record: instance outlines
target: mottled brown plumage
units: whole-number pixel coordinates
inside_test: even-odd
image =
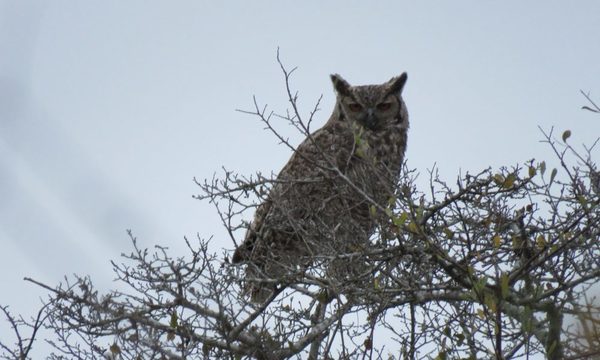
[[[233,258],[234,263],[247,262],[246,278],[251,285],[254,280],[272,280],[251,286],[253,301],[264,301],[276,284],[291,274],[302,274],[302,269],[294,270],[310,263],[320,256],[329,256],[364,248],[375,229],[378,218],[370,208],[376,203],[385,207],[394,190],[400,171],[406,147],[408,125],[408,112],[400,94],[408,76],[404,73],[381,85],[351,86],[337,74],[331,76],[337,95],[336,105],[332,115],[324,126],[310,135],[300,144],[291,158],[281,171],[265,202],[258,207],[244,241],[235,252]]]

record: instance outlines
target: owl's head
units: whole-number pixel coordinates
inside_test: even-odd
[[[338,74],[330,75],[337,94],[337,103],[340,119],[354,121],[367,129],[375,131],[387,128],[389,126],[407,121],[406,114],[401,96],[402,91],[407,79],[407,73],[402,73],[401,75],[393,78],[384,84],[374,85],[352,86]]]

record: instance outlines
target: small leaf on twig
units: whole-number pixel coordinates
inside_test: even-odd
[[[540,171],[543,176],[544,174],[546,169],[546,165],[545,161],[542,161],[539,165]]]
[[[492,240],[494,247],[495,248],[499,248],[501,244],[502,240],[502,239],[499,235],[495,235]]]
[[[551,173],[550,180],[549,184],[550,183],[551,185],[554,180],[557,174],[557,170],[558,169],[554,168]]]
[[[444,234],[445,234],[448,239],[452,239],[454,236],[454,232],[448,228],[447,227],[443,229]]]
[[[121,351],[120,347],[116,344],[112,344],[110,347],[110,352],[113,354],[120,354],[121,352]]]
[[[369,337],[367,337],[364,342],[365,350],[371,350],[372,348],[372,339]]]
[[[501,174],[495,174],[493,178],[496,185],[500,186],[504,183],[505,179],[503,175]]]
[[[481,319],[485,319],[485,313],[483,309],[482,308],[478,308],[480,309],[477,309],[477,314]]]
[[[516,180],[516,174],[512,173],[508,175],[505,180],[502,184],[502,188],[507,189],[508,189],[512,188]]]
[[[446,326],[443,331],[444,335],[448,336],[446,337],[451,337],[452,335],[452,329],[448,326]]]
[[[212,350],[212,346],[208,344],[204,343],[202,347],[202,351],[204,356],[208,356],[209,355],[211,350]]]
[[[581,205],[584,209],[587,209],[588,202],[585,196],[581,195],[579,195],[578,194],[577,199]]]
[[[375,218],[377,213],[377,209],[374,205],[370,205],[369,207],[370,215],[374,218]]]
[[[448,356],[446,351],[442,351],[436,356],[435,360],[446,360]]]
[[[393,217],[393,224],[396,226],[403,226],[406,222],[408,218],[408,214],[407,212],[403,212],[397,217]]]
[[[543,234],[540,234],[536,239],[536,243],[539,249],[544,249],[546,245],[546,240]]]
[[[571,131],[569,130],[567,130],[563,132],[562,137],[563,142],[567,142],[566,141],[571,135]]]
[[[414,222],[410,222],[407,227],[410,232],[416,234],[420,233],[419,232],[419,225]]]
[[[170,327],[173,328],[177,328],[178,322],[178,316],[176,312],[175,311],[171,314],[170,323]]]

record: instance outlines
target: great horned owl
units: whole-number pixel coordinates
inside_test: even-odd
[[[278,283],[291,274],[301,274],[297,268],[319,259],[363,248],[369,244],[369,238],[375,230],[378,219],[377,205],[385,207],[389,198],[394,194],[395,185],[398,179],[407,143],[408,113],[401,94],[408,76],[404,73],[381,85],[352,86],[337,74],[330,76],[338,98],[333,113],[325,125],[310,135],[299,145],[291,158],[279,174],[266,200],[257,209],[244,241],[236,250],[233,257],[233,263],[244,262],[248,264],[246,271],[246,279],[250,285],[253,301],[260,302],[265,300]]]

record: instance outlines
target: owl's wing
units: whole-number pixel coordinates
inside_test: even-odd
[[[253,219],[245,235],[245,238],[243,242],[235,251],[232,260],[233,263],[238,263],[244,261],[249,260],[255,245],[258,233],[262,227],[265,219],[271,208],[272,202],[269,198],[258,206]]]
[[[347,165],[353,153],[354,147],[354,140],[352,134],[345,127],[338,124],[327,124],[309,136],[300,144],[286,165],[279,174],[278,178],[282,177],[290,179],[298,179],[322,176],[324,172],[333,167],[344,169]]]
[[[325,169],[335,166],[342,167],[347,163],[351,153],[352,143],[352,137],[340,136],[339,129],[326,125],[305,139],[298,147],[290,159],[277,176],[277,181],[271,190],[268,198],[257,208],[252,222],[246,233],[244,241],[235,251],[232,261],[236,263],[249,260],[254,257],[252,253],[255,249],[256,242],[268,216],[271,211],[276,211],[273,205],[273,194],[283,194],[298,180],[322,177]]]

